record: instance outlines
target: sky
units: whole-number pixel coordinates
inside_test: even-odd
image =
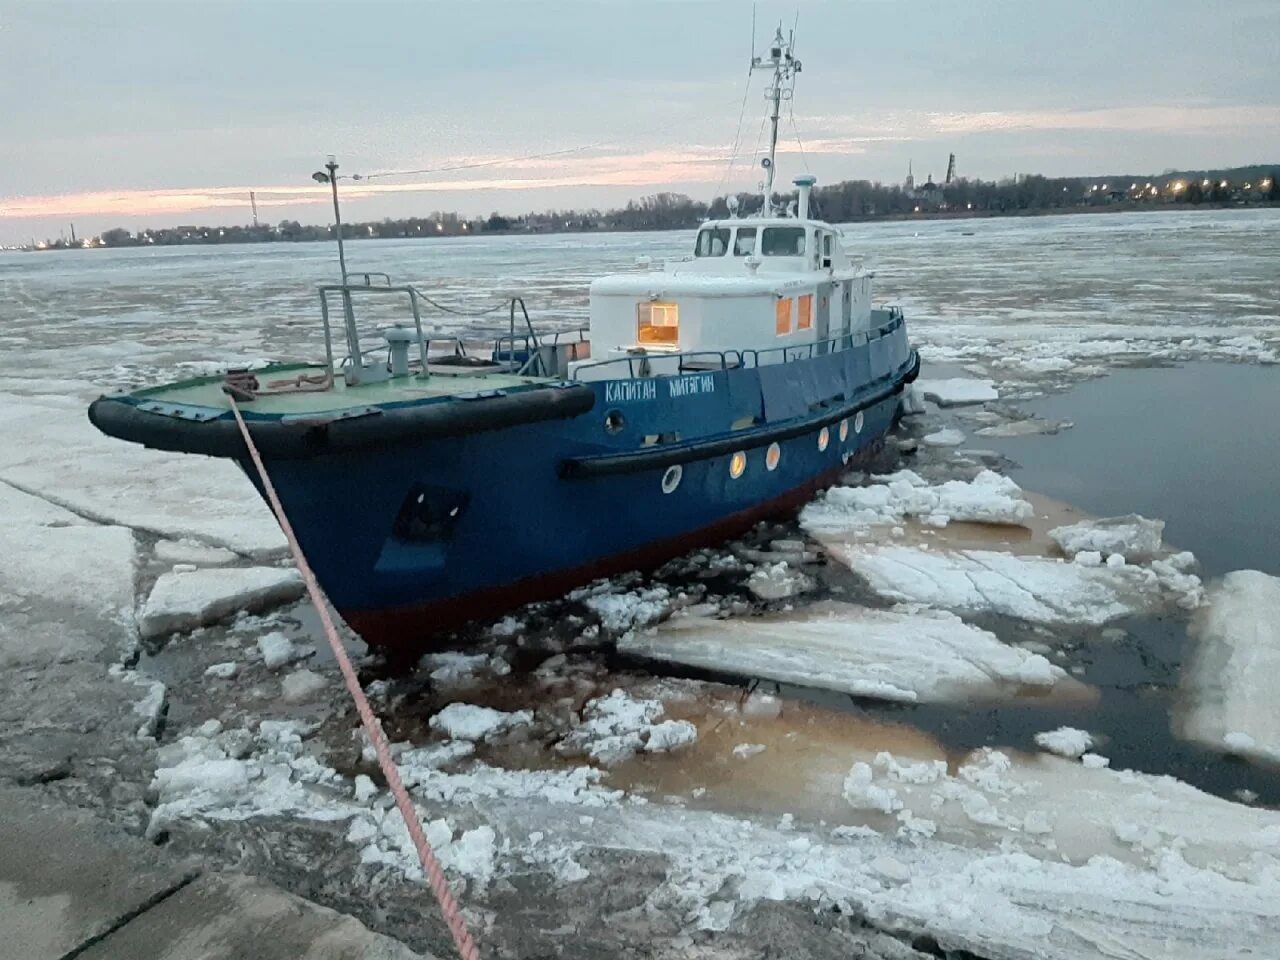
[[[248,191],[256,191],[262,221],[328,222],[327,191],[310,180],[331,153],[344,174],[428,170],[437,172],[342,183],[345,219],[356,221],[454,210],[469,216],[571,207],[606,207],[665,189],[703,198],[758,187],[765,82],[761,74],[748,81],[753,3],[748,0],[347,0],[71,0],[0,0],[0,244],[55,237],[73,221],[80,237],[108,229],[250,222]],[[780,19],[796,28],[796,54],[804,64],[779,139],[779,184],[808,171],[824,182],[854,179],[901,181],[912,162],[917,180],[942,179],[952,151],[961,175],[991,179],[1022,173],[1088,176],[1280,162],[1280,0],[955,0],[945,3],[886,0],[756,0],[757,48],[766,44]],[[504,161],[440,173],[437,168]]]

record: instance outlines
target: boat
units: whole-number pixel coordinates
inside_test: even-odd
[[[752,57],[752,68],[768,73],[772,128],[759,211],[709,220],[696,231],[691,256],[592,281],[588,329],[539,337],[521,300],[511,301],[506,330],[479,348],[472,339],[423,330],[427,294],[382,275],[348,274],[340,245],[341,281],[318,288],[327,354],[323,362],[242,370],[99,398],[89,408],[90,421],[109,435],[157,449],[232,459],[264,494],[235,415],[238,408],[309,564],[334,607],[369,644],[430,650],[464,623],[558,595],[595,579],[649,567],[744,532],[761,519],[785,515],[877,451],[899,414],[902,393],[920,369],[899,307],[871,305],[872,273],[844,248],[840,231],[810,215],[811,176],[796,177],[796,196],[782,207],[773,194],[779,104],[790,96],[801,64],[779,30],[767,55]],[[407,307],[406,322],[384,330],[375,348],[355,306],[377,298],[400,298]],[[341,238],[334,160],[327,165]],[[346,355],[334,343],[339,319]]]

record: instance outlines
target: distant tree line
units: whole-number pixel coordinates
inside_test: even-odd
[[[1125,206],[1280,203],[1280,175],[1253,166],[1229,171],[1167,172],[1158,177],[1056,178],[1028,174],[1000,181],[959,179],[949,184],[902,185],[852,179],[813,190],[814,214],[834,223],[881,218],[948,215],[997,215]],[[506,233],[672,230],[692,228],[705,219],[729,215],[729,198],[719,197],[708,204],[680,193],[660,192],[609,210],[552,210],[509,217],[495,212],[486,218],[466,218],[452,212],[432,212],[426,216],[343,224],[343,238],[401,238]],[[276,224],[220,227],[188,226],[131,232],[124,228],[108,229],[89,244],[111,247],[268,242],[294,242],[333,239],[335,229],[329,225],[304,225],[293,219]],[[736,211],[741,217],[757,211],[762,203],[759,194],[737,193]],[[783,209],[794,201],[795,194],[778,194],[774,201]],[[64,240],[45,243],[44,248],[72,246]]]

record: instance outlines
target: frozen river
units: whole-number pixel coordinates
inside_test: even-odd
[[[1254,357],[1275,351],[1262,341],[1276,333],[1276,305],[1280,300],[1280,210],[1099,215],[863,224],[846,226],[847,245],[877,273],[877,297],[904,305],[915,336],[931,359],[1104,362],[1124,355]],[[309,243],[0,254],[0,349],[18,376],[90,378],[121,385],[172,374],[181,363],[318,356],[322,351],[316,284],[333,281],[338,270],[333,244]],[[523,295],[541,329],[577,327],[586,320],[586,285],[598,274],[633,268],[637,257],[664,258],[687,254],[691,238],[683,232],[351,242],[351,271],[383,271],[446,302],[473,310]],[[437,329],[458,330],[455,319],[439,313],[429,319]]]
[[[922,397],[948,395],[936,378],[968,378],[997,399],[958,407],[926,402],[890,436],[880,477],[851,476],[801,515],[644,577],[619,578],[470,631],[473,655],[444,654],[407,667],[367,657],[360,666],[433,839],[496,955],[752,957],[801,942],[813,957],[846,957],[869,937],[868,957],[1271,957],[1280,946],[1280,719],[1269,684],[1280,664],[1276,415],[1280,415],[1280,211],[1251,210],[854,224],[845,233],[877,275],[877,299],[901,303],[933,384]],[[0,253],[0,555],[26,558],[0,571],[0,764],[50,778],[49,789],[179,850],[260,873],[424,949],[443,950],[442,933],[423,912],[410,849],[343,709],[334,663],[308,650],[318,639],[270,517],[231,464],[149,452],[96,435],[83,415],[93,393],[260,359],[311,359],[323,352],[315,287],[337,273],[331,244]],[[688,234],[647,233],[354,242],[351,271],[383,271],[467,311],[523,295],[540,330],[581,326],[591,277],[686,252]],[[1139,542],[1150,525],[1113,540],[1092,518],[1133,513],[1168,522],[1154,547]],[[250,604],[249,580],[285,602],[252,615],[203,615]],[[429,325],[455,333],[493,327],[433,312]],[[156,635],[136,664],[139,635]]]

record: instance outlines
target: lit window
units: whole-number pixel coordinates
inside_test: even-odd
[[[812,329],[813,321],[813,294],[802,294],[798,300],[797,329],[802,330]]]
[[[849,423],[847,419],[845,419],[840,422],[839,431],[839,438],[841,442],[845,442],[847,440],[849,428]]]
[[[789,298],[779,298],[776,303],[776,336],[782,336],[789,335],[791,331],[793,299]]]
[[[642,344],[646,343],[674,345],[678,343],[678,305],[673,303],[649,302],[637,303],[637,341]]]
[[[756,236],[757,232],[756,227],[739,227],[736,232],[734,246],[734,256],[741,257],[752,255],[755,251]]]
[[[805,237],[805,229],[801,227],[772,227],[763,229],[761,247],[763,256],[803,256],[806,250]]]
[[[697,257],[721,256],[727,253],[730,235],[729,228],[708,228],[700,231],[697,236],[695,251]]]
[[[765,461],[767,469],[771,471],[776,469],[780,461],[780,446],[777,442],[771,444],[767,449]]]
[[[745,471],[747,460],[744,452],[739,451],[734,453],[731,458],[729,466],[729,470],[731,478],[736,479],[740,478]]]
[[[823,427],[818,436],[818,447],[819,451],[825,451],[829,444],[829,428]]]

